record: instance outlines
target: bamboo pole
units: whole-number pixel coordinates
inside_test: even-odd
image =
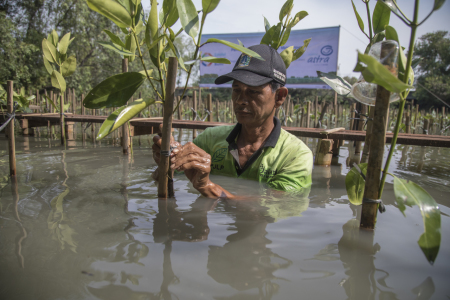
[[[371,140],[369,152],[369,158],[365,183],[364,198],[362,205],[360,226],[363,228],[373,230],[375,226],[377,215],[377,209],[379,204],[375,202],[366,202],[368,201],[380,199],[379,192],[380,192],[381,174],[382,165],[383,161],[387,126],[386,121],[388,117],[388,113],[390,96],[390,92],[381,86],[377,86],[376,97],[376,101],[374,109],[374,114]],[[383,45],[381,51],[381,59],[385,58],[392,50],[392,45]]]
[[[6,131],[8,136],[8,147],[9,155],[10,175],[15,177],[17,173],[16,168],[15,142],[14,129],[14,119],[12,119],[7,127]],[[7,111],[10,115],[11,114],[15,111],[13,111],[14,106],[13,101],[13,81],[9,80],[7,82]]]
[[[172,189],[170,190],[169,181],[170,151],[170,144],[172,127],[173,109],[174,103],[176,82],[177,66],[177,59],[174,57],[170,57],[168,66],[166,82],[166,98],[164,104],[165,105],[162,131],[161,152],[161,156],[159,168],[158,197],[165,199],[174,196],[173,187],[173,180],[172,183]],[[170,176],[174,176],[171,173]]]
[[[213,112],[212,105],[213,107],[212,102],[212,94],[208,94],[207,103],[207,108],[210,113],[207,119],[209,123],[210,122],[213,122],[213,114],[212,110]]]
[[[220,122],[220,103],[218,99],[216,97],[216,101],[215,102],[216,104],[215,109],[216,107],[216,112],[217,122]]]
[[[61,139],[61,145],[65,145],[65,137],[64,118],[64,97],[65,93],[62,91],[61,90],[60,97],[60,121]]]
[[[314,126],[316,129],[317,125],[317,121],[318,105],[318,96],[315,96],[314,112]]]
[[[309,101],[307,101],[307,106],[306,119],[306,123],[305,127],[308,128],[310,127],[310,118],[311,102]]]
[[[129,129],[128,131],[129,126],[129,122],[126,122],[122,127],[122,150],[124,155],[128,155],[130,153],[129,148],[130,150],[130,144]],[[122,71],[123,73],[128,72],[128,60],[129,59],[125,58],[123,59],[122,60]]]

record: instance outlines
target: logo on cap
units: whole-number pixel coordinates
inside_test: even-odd
[[[286,79],[285,73],[284,75],[282,72],[281,72],[275,69],[273,69],[273,73],[274,77],[280,80],[284,83]]]
[[[251,57],[245,54],[242,54],[240,58],[240,63],[239,61],[238,67],[245,67],[249,65],[251,58]]]

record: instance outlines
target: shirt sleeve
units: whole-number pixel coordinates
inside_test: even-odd
[[[312,153],[309,148],[302,151],[300,151],[294,154],[295,156],[291,155],[287,158],[280,171],[268,182],[269,186],[275,189],[285,191],[297,191],[306,188],[310,187],[312,182],[311,177],[313,162],[313,157]]]

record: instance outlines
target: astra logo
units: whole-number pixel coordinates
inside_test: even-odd
[[[327,45],[323,47],[322,48],[320,51],[322,55],[327,56],[331,55],[333,53],[333,49],[331,45]]]

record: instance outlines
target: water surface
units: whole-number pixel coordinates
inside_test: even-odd
[[[157,187],[150,177],[156,166],[153,161],[148,138],[134,139],[134,158],[123,156],[119,147],[110,141],[94,145],[89,137],[84,144],[80,141],[65,149],[57,141],[41,137],[16,137],[18,177],[17,186],[7,176],[9,170],[6,139],[0,134],[0,293],[2,299],[321,299],[450,299],[450,243],[448,231],[450,223],[450,150],[442,148],[398,146],[390,171],[399,177],[412,180],[425,188],[439,203],[442,214],[442,243],[435,265],[430,265],[416,243],[423,231],[422,218],[418,208],[408,208],[404,217],[395,205],[391,183],[387,183],[383,199],[388,211],[379,215],[375,232],[359,230],[360,207],[350,204],[345,192],[345,176],[354,160],[352,143],[346,143],[341,149],[338,165],[314,168],[311,190],[290,194],[269,190],[255,182],[213,175],[212,180],[235,194],[248,196],[246,201],[211,200],[201,197],[181,173],[175,177],[175,199],[157,200]],[[304,139],[313,150],[317,140]],[[191,132],[185,130],[183,140],[191,139]]]

